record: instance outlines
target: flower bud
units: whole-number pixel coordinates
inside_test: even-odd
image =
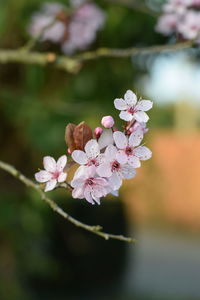
[[[100,127],[97,127],[96,129],[95,127],[94,134],[97,140],[99,139],[103,131],[104,130]]]
[[[114,125],[114,120],[112,116],[104,116],[101,121],[101,124],[106,128],[112,128]]]

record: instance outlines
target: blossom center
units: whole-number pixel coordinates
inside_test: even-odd
[[[96,159],[92,159],[88,161],[87,166],[92,166],[93,165],[97,167],[98,165],[99,167],[99,164],[97,160]]]
[[[52,179],[58,179],[58,178],[60,174],[60,172],[58,171],[56,171],[52,173]]]
[[[134,114],[136,111],[134,107],[129,107],[127,111],[129,112],[127,113]]]
[[[94,183],[93,179],[95,178],[88,178],[86,181],[86,185],[89,185],[90,186],[94,184]]]
[[[133,148],[128,146],[127,148],[126,146],[125,152],[127,156],[129,156],[133,154]]]
[[[115,162],[114,160],[111,164],[111,168],[112,172],[116,171],[120,169],[120,163],[119,162],[115,160]]]

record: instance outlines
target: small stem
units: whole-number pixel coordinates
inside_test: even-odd
[[[78,220],[74,218],[67,213],[54,202],[53,200],[46,196],[46,195],[42,190],[39,185],[35,183],[31,180],[26,177],[20,172],[11,165],[6,163],[2,161],[0,161],[0,169],[1,169],[7,172],[16,178],[23,183],[28,187],[30,187],[35,190],[40,194],[41,199],[47,203],[52,209],[53,210],[67,220],[76,226],[93,233],[107,240],[110,239],[114,239],[126,242],[132,243],[136,242],[136,240],[132,238],[123,236],[124,235],[115,235],[107,233],[101,231],[102,227],[98,225],[96,226],[91,226],[81,222]]]

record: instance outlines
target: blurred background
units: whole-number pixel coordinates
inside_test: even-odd
[[[15,64],[0,65],[0,144],[0,159],[14,165],[31,179],[41,164],[43,156],[50,155],[56,158],[65,153],[67,149],[64,139],[65,126],[70,122],[77,123],[84,120],[93,128],[98,126],[103,115],[113,115],[119,124],[118,112],[114,110],[113,101],[116,97],[122,97],[127,89],[132,89],[143,97],[154,101],[154,107],[150,113],[149,132],[146,136],[146,142],[153,152],[153,159],[144,163],[133,180],[125,182],[118,198],[102,199],[101,206],[90,206],[87,202],[71,198],[66,191],[61,190],[48,193],[54,200],[75,218],[92,225],[97,224],[103,225],[105,231],[118,234],[130,235],[138,239],[138,243],[131,245],[116,241],[105,241],[68,223],[42,202],[37,193],[27,188],[0,169],[0,299],[6,300],[121,299],[168,299],[200,299],[200,198],[199,194],[200,178],[199,172],[200,168],[200,58],[198,49],[181,52],[144,55],[139,55],[132,58],[103,58],[85,63],[79,73],[74,75],[48,67],[30,66]],[[147,46],[174,42],[155,33],[156,16],[163,1],[146,1],[145,4],[150,14],[108,1],[96,1],[106,13],[106,24],[90,49],[95,49],[101,46],[124,48],[134,46]],[[27,29],[31,15],[41,6],[42,0],[0,0],[0,48],[15,49],[22,46],[28,40]],[[35,51],[60,51],[48,43],[36,44]],[[144,1],[138,0],[141,5]]]

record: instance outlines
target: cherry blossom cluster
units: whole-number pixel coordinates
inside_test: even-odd
[[[200,0],[168,0],[166,4],[163,5],[163,14],[159,17],[158,22],[156,26],[156,30],[162,34],[167,35],[176,34],[178,38],[189,40],[197,40],[197,42],[200,42]]]
[[[35,174],[36,180],[41,183],[45,183],[45,192],[50,191],[64,183],[72,190],[72,198],[85,199],[92,204],[96,203],[100,204],[100,198],[104,197],[110,193],[117,196],[120,188],[124,179],[130,179],[136,176],[136,169],[141,166],[141,161],[147,160],[152,157],[152,153],[146,146],[141,145],[144,135],[148,130],[146,124],[149,118],[146,112],[152,108],[153,104],[150,100],[137,99],[136,94],[129,90],[125,93],[124,98],[118,98],[114,100],[114,105],[116,109],[120,111],[119,115],[120,119],[124,120],[123,132],[114,127],[115,122],[112,116],[104,116],[101,121],[102,127],[95,128],[94,133],[88,125],[83,122],[78,125],[72,124],[68,124],[66,128],[65,138],[68,145],[68,153],[72,156],[68,160],[66,155],[61,156],[56,163],[53,157],[48,156],[44,157],[43,164],[45,170],[41,170]],[[72,166],[76,166],[76,170],[73,174],[71,181],[67,182],[68,175],[67,174]]]
[[[66,54],[73,54],[77,50],[83,50],[87,48],[95,39],[98,30],[101,29],[104,24],[105,20],[105,16],[103,11],[97,5],[93,3],[80,0],[70,0],[70,7],[65,6],[56,2],[46,3],[43,4],[40,11],[33,14],[28,30],[29,34],[33,37],[37,37],[40,36],[40,41],[48,41],[59,44],[62,50]]]

